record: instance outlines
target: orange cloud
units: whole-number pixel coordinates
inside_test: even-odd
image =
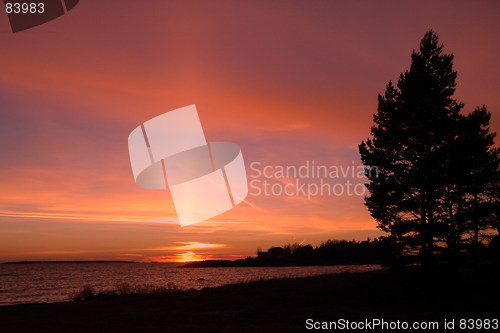
[[[227,246],[224,244],[212,244],[208,243],[192,242],[176,242],[183,245],[175,247],[176,250],[192,250],[207,249],[211,249],[225,247]]]

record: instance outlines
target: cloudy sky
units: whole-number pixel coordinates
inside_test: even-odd
[[[208,221],[180,228],[169,192],[140,189],[134,184],[127,148],[127,135],[138,125],[155,116],[186,105],[195,103],[208,141],[231,141],[241,146],[249,177],[251,162],[261,166],[300,166],[310,161],[326,166],[359,166],[358,143],[368,137],[378,93],[382,93],[388,80],[397,80],[400,73],[409,67],[410,55],[426,31],[434,28],[445,45],[445,52],[455,53],[455,69],[459,72],[456,98],[465,103],[465,113],[484,103],[493,115],[492,130],[500,130],[499,63],[500,3],[496,1],[182,1],[83,0],[70,13],[41,26],[12,34],[5,13],[0,16],[0,260],[64,260],[107,259],[176,261],[213,258],[237,258],[255,254],[256,249],[296,242],[317,244],[328,239],[363,239],[381,234],[363,204],[362,195],[285,196],[248,195],[247,202]],[[283,184],[294,180],[283,178],[270,181]],[[329,181],[343,183],[343,178]]]

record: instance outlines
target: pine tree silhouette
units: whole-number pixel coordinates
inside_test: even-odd
[[[457,74],[453,69],[453,54],[443,54],[443,45],[439,43],[437,34],[430,29],[421,40],[419,51],[412,51],[410,70],[401,74],[396,87],[389,81],[384,95],[378,95],[378,110],[374,117],[374,125],[371,130],[372,138],[360,143],[359,149],[363,163],[368,166],[377,168],[377,172],[367,172],[369,196],[364,200],[371,214],[376,220],[380,229],[391,232],[393,236],[410,249],[419,249],[423,265],[430,265],[433,260],[435,241],[446,240],[449,247],[457,250],[463,236],[473,228],[484,229],[495,210],[494,195],[490,188],[498,185],[498,150],[492,148],[494,135],[488,129],[489,114],[484,107],[467,116],[460,114],[463,104],[453,99]]]

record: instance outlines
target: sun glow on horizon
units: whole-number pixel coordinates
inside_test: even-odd
[[[204,258],[191,251],[187,251],[187,252],[176,254],[177,258],[176,257],[175,262],[180,262],[184,263],[196,261],[201,261],[206,259]]]

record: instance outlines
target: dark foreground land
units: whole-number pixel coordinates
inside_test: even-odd
[[[333,321],[344,319],[359,321],[378,317],[387,321],[438,321],[440,329],[433,332],[453,332],[442,327],[444,320],[477,318],[498,318],[500,314],[499,289],[500,273],[498,268],[486,266],[454,271],[445,267],[426,273],[416,267],[394,271],[388,270],[364,273],[349,273],[302,278],[270,280],[225,286],[197,291],[172,291],[161,294],[101,296],[85,301],[65,303],[23,305],[0,307],[0,332],[11,332],[301,332],[306,331],[306,320],[310,318],[319,321]]]

